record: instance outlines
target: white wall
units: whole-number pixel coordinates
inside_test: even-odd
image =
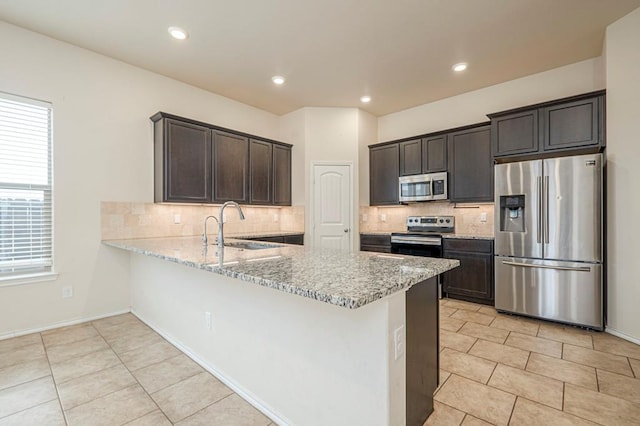
[[[405,293],[401,292],[354,310],[343,308],[208,272],[137,254],[131,254],[132,312],[206,366],[236,391],[281,424],[306,425],[405,425],[405,356],[396,360],[392,352],[393,330],[404,323]],[[206,330],[204,314],[212,312],[213,331]]]
[[[595,58],[470,92],[384,116],[378,118],[378,141],[382,142],[477,123],[488,121],[486,114],[602,89],[605,87],[602,58]]]
[[[0,51],[3,55],[0,70],[0,91],[53,102],[54,150],[54,259],[56,271],[60,273],[57,281],[0,288],[0,336],[106,314],[129,309],[128,255],[107,249],[100,245],[100,201],[153,201],[153,159],[150,116],[160,110],[275,139],[279,137],[278,117],[274,115],[222,97],[5,23],[0,22]],[[74,298],[61,299],[62,286],[73,286]]]
[[[376,117],[364,111],[359,110],[358,115],[358,153],[359,163],[359,206],[369,206],[369,151],[368,146],[377,142],[378,122]]]
[[[640,39],[640,8],[607,27],[606,40],[607,127],[608,251],[608,324],[612,332],[640,341],[640,310],[638,306],[640,299],[640,264],[637,259],[640,252],[640,225],[637,220],[640,215],[640,202],[638,184],[640,180],[640,127],[640,51],[638,43]]]
[[[292,205],[305,205],[306,188],[305,183],[305,160],[306,114],[305,109],[303,108],[280,117],[279,122],[280,133],[279,140],[285,141],[293,145],[292,152]]]

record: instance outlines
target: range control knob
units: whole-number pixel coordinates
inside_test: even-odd
[[[446,223],[450,223],[450,219],[446,219]]]
[[[443,219],[439,219],[439,222],[442,223],[444,222]]]

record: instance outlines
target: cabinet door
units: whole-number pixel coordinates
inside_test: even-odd
[[[288,244],[303,245],[304,245],[304,234],[299,234],[295,235],[285,235],[284,238],[284,243]]]
[[[422,139],[422,173],[430,173],[447,171],[447,135],[443,135],[438,137]]]
[[[273,146],[271,143],[252,139],[249,144],[250,178],[250,204],[272,204],[273,200],[272,188],[273,170],[273,161],[272,156]]]
[[[376,252],[391,253],[391,239],[390,235],[368,234],[360,234],[360,251],[371,251]]]
[[[422,149],[421,140],[415,140],[411,141],[403,142],[399,143],[400,167],[400,176],[403,176],[420,174],[422,170]]]
[[[291,205],[291,149],[292,148],[274,144],[273,147],[273,204],[278,205]]]
[[[457,295],[465,297],[472,298],[476,301],[488,303],[492,303],[494,299],[493,280],[493,256],[485,254],[479,254],[467,252],[462,252],[446,251],[444,257],[460,260],[460,266],[444,273],[443,276],[443,291],[450,295]]]
[[[538,152],[539,148],[539,116],[537,108],[532,110],[516,113],[493,118],[491,121],[491,130],[493,138],[493,156],[496,157]]]
[[[548,107],[542,109],[542,114],[544,122],[544,150],[551,150],[591,146],[600,144],[600,106],[599,97],[595,97]]]
[[[390,205],[399,203],[399,198],[398,194],[399,188],[399,144],[392,144],[379,147],[370,148],[370,205]]]
[[[491,133],[489,125],[449,134],[449,193],[451,202],[466,202],[493,201],[493,167],[491,153]]]
[[[215,131],[213,134],[213,171],[214,175],[213,188],[213,202],[218,203],[222,203],[226,201],[235,201],[239,203],[246,203],[250,200],[248,195],[249,159],[248,139],[237,135]]]
[[[156,187],[156,201],[194,202],[201,203],[211,202],[211,130],[205,127],[168,118],[156,122],[155,140],[156,150],[156,185],[162,182],[163,189]]]

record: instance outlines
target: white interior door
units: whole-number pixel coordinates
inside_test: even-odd
[[[351,165],[326,165],[314,164],[313,169],[313,241],[313,247],[342,249],[346,250],[350,249],[351,235],[350,223],[351,211],[351,184],[350,179]]]

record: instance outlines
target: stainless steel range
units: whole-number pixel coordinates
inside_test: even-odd
[[[394,253],[437,258],[442,257],[442,233],[453,233],[455,229],[455,220],[454,216],[409,216],[406,221],[407,227],[407,232],[397,233],[392,233],[391,238],[391,252]]]

